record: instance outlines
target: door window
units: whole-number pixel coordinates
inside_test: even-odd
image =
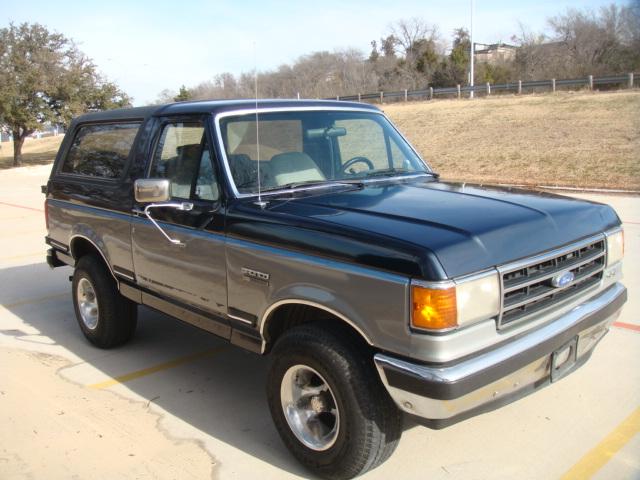
[[[176,122],[165,125],[154,154],[150,174],[150,178],[165,178],[170,180],[172,197],[180,199],[209,200],[214,201],[219,198],[218,186],[206,138],[203,122]]]

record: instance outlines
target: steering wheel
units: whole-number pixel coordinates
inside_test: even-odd
[[[370,171],[375,169],[373,164],[367,157],[361,156],[357,156],[350,159],[342,165],[342,172],[345,173],[349,173],[353,174],[357,172],[351,171],[352,172],[347,172],[347,169],[358,163],[364,163]]]

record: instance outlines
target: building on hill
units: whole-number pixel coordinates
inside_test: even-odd
[[[474,46],[475,59],[477,62],[496,63],[503,61],[509,61],[515,58],[517,47],[500,42],[493,44],[487,44],[475,43]]]

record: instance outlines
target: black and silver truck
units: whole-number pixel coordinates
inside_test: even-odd
[[[330,101],[241,100],[192,102],[91,113],[75,119],[68,129],[45,188],[49,266],[73,266],[72,297],[79,326],[88,340],[100,348],[116,347],[133,338],[139,305],[145,305],[221,337],[237,346],[268,357],[267,398],[276,428],[293,455],[320,477],[349,479],[381,464],[392,454],[401,436],[403,416],[410,415],[432,428],[440,428],[515,400],[565,376],[584,363],[621,310],[627,295],[622,283],[623,234],[619,218],[609,206],[544,193],[442,181],[376,106]]]

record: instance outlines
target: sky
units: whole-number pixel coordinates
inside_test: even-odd
[[[134,105],[143,105],[154,100],[163,89],[178,90],[181,85],[194,86],[224,72],[238,73],[270,70],[308,53],[354,47],[368,54],[371,41],[386,35],[392,22],[404,18],[418,17],[438,26],[442,36],[449,41],[454,28],[469,26],[471,0],[395,0],[391,1],[361,0],[288,1],[282,0],[184,0],[180,1],[122,0],[49,1],[31,0],[27,2],[6,2],[0,5],[0,29],[11,23],[39,23],[74,40],[85,54],[89,56],[108,79],[115,82],[134,99]],[[600,0],[475,0],[474,19],[474,40],[480,43],[510,42],[511,36],[520,32],[520,22],[536,32],[546,29],[546,19],[572,8],[596,9],[612,3],[623,5],[624,1]]]

